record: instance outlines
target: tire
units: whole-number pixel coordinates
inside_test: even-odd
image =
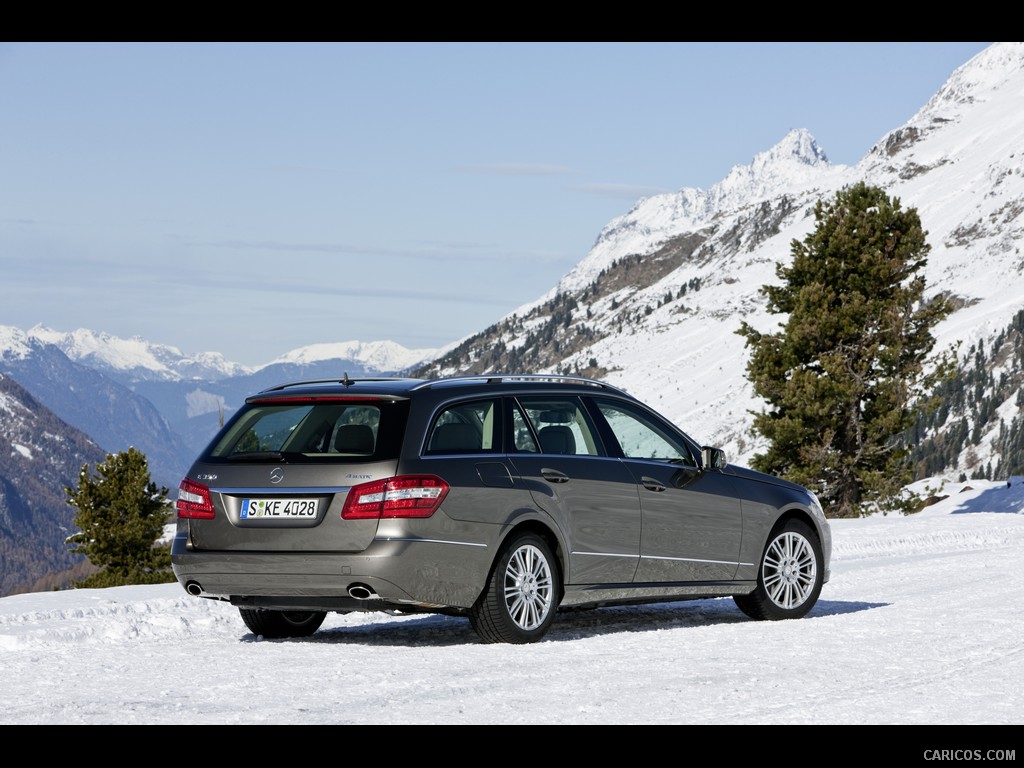
[[[286,611],[239,608],[240,615],[248,628],[255,634],[270,639],[307,637],[315,633],[326,619],[326,611]]]
[[[756,589],[750,594],[734,596],[734,600],[741,611],[751,618],[762,620],[775,620],[799,618],[807,614],[817,601],[823,584],[823,559],[817,534],[805,523],[796,519],[790,519],[773,531],[765,548],[759,565]]]
[[[537,534],[523,533],[512,537],[503,548],[493,567],[484,592],[469,613],[471,625],[481,640],[488,643],[526,644],[538,641],[545,635],[555,618],[560,597],[560,571],[549,545]]]

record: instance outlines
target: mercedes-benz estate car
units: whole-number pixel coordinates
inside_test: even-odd
[[[317,632],[329,613],[368,611],[442,614],[465,617],[483,642],[529,643],[543,639],[561,610],[715,597],[731,598],[747,617],[772,620],[803,617],[815,604],[830,572],[831,528],[814,493],[794,483],[727,463],[721,449],[704,446],[625,390],[580,377],[494,374],[424,380],[408,378],[348,379],[289,383],[249,396],[192,465],[180,485],[171,560],[177,580],[189,594],[236,605],[248,630],[267,638],[305,637]]]

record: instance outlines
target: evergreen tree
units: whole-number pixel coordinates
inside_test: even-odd
[[[768,410],[754,414],[754,426],[771,445],[751,461],[753,468],[787,477],[816,491],[830,517],[859,516],[865,503],[876,502],[884,509],[907,509],[913,499],[901,498],[901,490],[912,479],[907,447],[898,437],[912,426],[925,394],[945,372],[945,358],[929,374],[923,369],[935,342],[930,330],[952,310],[944,296],[926,300],[923,270],[930,248],[915,209],[903,210],[898,198],[890,199],[882,189],[860,183],[839,191],[831,201],[819,200],[815,207],[816,228],[801,241],[792,241],[790,266],[779,264],[775,272],[783,284],[763,286],[769,313],[788,316],[779,333],[762,334],[745,322],[739,331],[751,352],[746,371],[756,393],[768,402]]]
[[[72,551],[85,554],[91,563],[103,570],[75,584],[79,587],[105,587],[132,584],[173,582],[175,578],[170,568],[170,550],[168,545],[157,546],[156,542],[162,533],[168,516],[167,487],[158,488],[151,480],[146,456],[134,447],[123,452],[107,455],[105,460],[96,466],[97,475],[90,474],[88,464],[81,468],[78,489],[65,486],[66,502],[78,510],[74,522],[81,531],[67,538]]]

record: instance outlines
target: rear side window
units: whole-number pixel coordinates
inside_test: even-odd
[[[446,454],[486,453],[499,451],[500,445],[498,427],[500,420],[500,400],[489,399],[458,403],[446,407],[440,411],[429,433],[425,453],[429,455]]]
[[[278,403],[268,400],[248,404],[222,431],[212,444],[205,458],[237,461],[252,460],[279,455],[314,460],[359,460],[397,456],[397,435],[404,424],[405,405],[391,401],[371,402],[353,402],[326,400],[287,402]]]
[[[546,398],[520,397],[519,403],[539,442],[540,453],[568,455],[601,455],[602,451],[589,418],[578,398]],[[520,440],[517,435],[516,448],[520,451],[532,451],[535,441]]]

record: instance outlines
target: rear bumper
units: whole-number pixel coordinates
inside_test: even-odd
[[[378,539],[360,553],[257,552],[245,551],[198,551],[189,546],[187,533],[179,532],[172,542],[171,561],[177,581],[191,594],[256,607],[296,608],[330,610],[376,610],[392,605],[465,608],[473,604],[484,587],[493,555],[488,546],[481,544],[420,538]]]

